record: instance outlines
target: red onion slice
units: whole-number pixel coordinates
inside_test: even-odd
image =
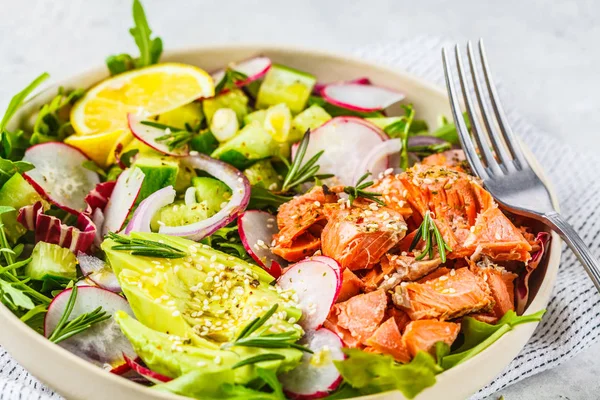
[[[137,208],[125,229],[125,233],[128,234],[131,232],[151,232],[150,224],[153,217],[160,209],[174,202],[176,193],[172,186],[168,186],[155,192],[142,201]]]
[[[176,236],[182,236],[192,240],[198,241],[220,229],[236,219],[240,213],[244,211],[248,204],[250,197],[250,184],[247,178],[238,170],[231,165],[202,154],[196,154],[182,158],[181,161],[186,166],[204,171],[223,182],[231,189],[232,195],[227,204],[219,212],[207,219],[191,224],[176,227],[166,226],[161,226],[158,233]]]

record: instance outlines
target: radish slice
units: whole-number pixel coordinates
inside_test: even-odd
[[[24,178],[33,186],[38,193],[60,208],[73,213],[77,213],[85,210],[87,205],[84,199],[89,192],[93,190],[100,181],[98,174],[83,167],[84,162],[89,161],[88,157],[82,152],[76,148],[60,142],[48,142],[30,147],[24,154],[23,160],[33,164],[35,168],[23,174]]]
[[[124,362],[123,353],[131,358],[137,357],[129,341],[122,333],[118,324],[112,319],[101,322],[82,332],[58,343],[58,345],[78,356],[98,366],[111,369],[120,365]],[[122,310],[134,317],[133,313],[127,301],[121,296],[110,291],[92,286],[78,286],[78,294],[70,316],[71,320],[85,313],[90,312],[99,307],[112,316],[117,310]],[[44,322],[44,335],[49,338],[65,311],[72,289],[66,289],[57,295],[50,304]]]
[[[382,110],[404,99],[405,95],[399,92],[390,89],[372,85],[368,85],[356,83],[338,83],[326,85],[321,92],[322,96],[330,103],[351,110],[363,112],[369,112]]]
[[[348,80],[349,81],[335,82],[338,83],[351,83],[365,85],[370,85],[371,83],[370,79],[367,77],[361,77],[356,79]],[[325,83],[316,83],[313,89],[313,93],[320,96],[322,91],[324,88],[332,83],[327,84]]]
[[[356,181],[367,172],[370,172],[375,179],[386,170],[381,168],[383,164],[382,160],[387,163],[391,156],[399,153],[402,146],[401,139],[392,139],[383,142],[372,148],[357,166],[354,173],[354,181]]]
[[[236,86],[240,87],[259,79],[266,74],[272,65],[272,61],[268,57],[261,56],[242,61],[236,64],[231,64],[229,68],[246,75],[248,79],[236,82]],[[225,73],[225,69],[221,69],[211,74],[215,85],[217,85],[223,78]]]
[[[137,373],[148,380],[156,384],[168,382],[173,379],[153,371],[148,368],[140,363],[135,359],[131,358],[124,354],[123,355],[125,361],[130,368]]]
[[[333,332],[325,328],[321,328],[315,331],[310,331],[303,337],[299,343],[313,350],[314,354],[304,353],[301,363],[297,367],[290,371],[280,375],[279,379],[286,393],[293,399],[315,399],[325,397],[339,386],[343,379],[333,363],[334,360],[341,361],[346,357],[342,351],[344,346],[342,340]]]
[[[365,150],[375,148],[388,138],[384,132],[374,125],[360,118],[352,117],[336,117],[311,132],[309,145],[303,160],[308,160],[320,151],[325,150],[318,162],[320,166],[319,173],[324,174],[330,173],[335,175],[334,183],[346,185],[354,185],[356,181],[354,177],[356,165],[360,164],[365,157]],[[373,167],[384,171],[388,167],[388,159],[381,159]],[[294,144],[292,151],[294,157],[297,150],[298,144]]]
[[[99,287],[115,293],[123,292],[116,276],[110,267],[105,262],[98,258],[79,252],[77,255],[78,262],[83,275],[89,279]]]
[[[328,265],[335,271],[337,276],[338,276],[339,283],[341,286],[342,280],[342,276],[341,267],[339,263],[335,260],[332,258],[325,256],[314,256],[310,258],[313,259],[311,260],[322,262]]]
[[[176,193],[172,186],[168,186],[153,193],[141,202],[135,211],[130,221],[125,229],[125,233],[128,234],[131,232],[151,232],[151,221],[154,215],[162,208],[174,202]],[[186,203],[187,201],[187,191],[186,193]]]
[[[209,218],[195,223],[186,225],[173,227],[169,226],[161,226],[158,233],[176,236],[182,236],[192,240],[198,241],[211,234],[235,220],[241,212],[243,212],[247,206],[250,198],[250,183],[243,173],[227,163],[217,160],[203,154],[195,154],[181,159],[182,164],[191,168],[202,170],[225,183],[231,190],[232,195],[226,205],[219,211]]]
[[[159,152],[167,155],[181,157],[189,154],[189,148],[186,144],[184,147],[174,149],[170,149],[166,142],[158,141],[156,139],[172,133],[169,128],[163,129],[143,124],[142,121],[147,120],[147,117],[140,116],[130,113],[127,115],[129,128],[134,136],[139,140],[153,149]]]
[[[256,210],[249,210],[241,214],[238,220],[238,227],[240,238],[245,249],[256,262],[272,274],[277,272],[272,271],[275,262],[279,266],[279,270],[288,265],[287,261],[280,257],[272,253],[269,247],[274,235],[279,231],[275,217],[267,212]]]
[[[92,220],[96,228],[95,236],[93,241],[93,245],[99,248],[103,240],[102,231],[104,224],[105,219],[104,214],[101,209],[98,208],[94,210],[92,216]]]
[[[299,307],[303,313],[302,317],[299,323],[305,330],[316,329],[321,326],[327,317],[333,304],[337,299],[341,285],[338,275],[331,266],[323,262],[308,259],[299,262],[289,267],[277,281],[279,286],[285,290],[294,290],[299,299]]]
[[[102,230],[103,237],[109,232],[116,232],[120,231],[135,203],[141,189],[144,178],[144,173],[138,168],[129,168],[120,174],[112,194],[104,210],[105,220]]]

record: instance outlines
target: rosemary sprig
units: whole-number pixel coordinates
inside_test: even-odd
[[[254,364],[260,362],[267,361],[282,360],[286,358],[282,355],[274,353],[267,353],[265,354],[261,354],[251,357],[242,360],[234,364],[231,368],[234,369],[247,365]]]
[[[225,70],[223,78],[219,81],[215,87],[215,95],[220,94],[222,91],[235,89],[237,87],[237,83],[245,80],[249,77],[241,72],[233,70],[230,66]]]
[[[421,260],[428,254],[429,259],[433,259],[433,245],[434,239],[437,246],[439,255],[442,263],[446,263],[446,252],[452,252],[452,250],[444,240],[440,232],[432,218],[430,211],[427,211],[423,217],[423,221],[418,230],[408,250],[413,250],[420,240],[424,240],[426,244],[422,252],[414,259]]]
[[[82,332],[88,329],[93,325],[111,318],[111,315],[107,314],[100,306],[91,312],[82,314],[70,321],[68,321],[74,307],[76,301],[78,290],[78,286],[73,286],[71,293],[68,300],[66,308],[62,316],[54,330],[48,339],[54,343],[58,343]]]
[[[373,181],[363,182],[372,174],[369,172],[367,172],[358,180],[355,186],[345,186],[343,190],[349,197],[350,206],[352,205],[355,199],[359,197],[365,198],[373,201],[382,206],[386,205],[379,197],[383,195],[380,193],[363,190],[368,187],[372,186],[374,182]]]
[[[279,349],[290,348],[294,348],[309,353],[313,353],[313,351],[301,345],[295,343],[297,332],[291,331],[273,334],[260,334],[252,335],[268,321],[278,308],[278,304],[274,304],[264,315],[255,318],[246,325],[240,332],[235,340],[224,344],[222,348],[228,348],[236,346]]]
[[[141,121],[141,124],[153,127],[164,130],[165,134],[154,139],[157,142],[164,142],[168,147],[172,152],[172,150],[182,148],[188,145],[196,133],[187,130],[178,128],[163,124],[152,121]]]
[[[440,153],[451,149],[452,147],[451,143],[447,142],[442,143],[429,145],[415,146],[409,146],[407,151],[413,153],[420,157],[425,157],[434,154]]]
[[[131,238],[110,232],[106,236],[119,244],[113,246],[112,249],[115,250],[131,251],[131,255],[136,255],[160,258],[182,258],[187,256],[187,253],[177,248],[164,243],[160,243],[155,241]]]
[[[331,174],[317,174],[317,173],[321,166],[315,164],[325,151],[321,150],[303,165],[303,160],[309,144],[310,138],[310,129],[305,132],[305,133],[300,143],[295,157],[290,165],[282,186],[282,192],[287,192],[294,187],[303,183],[316,179],[326,179],[334,176]]]

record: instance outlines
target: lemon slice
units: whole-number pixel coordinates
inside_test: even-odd
[[[129,143],[131,136],[128,130],[124,129],[116,129],[118,130],[108,132],[88,135],[72,135],[66,138],[63,142],[79,149],[100,166],[104,167],[114,162],[114,152],[118,144],[121,143],[125,146]]]
[[[71,112],[71,122],[77,135],[85,135],[108,132],[127,128],[127,113],[134,113],[141,115],[155,115],[169,111],[189,103],[196,99],[204,97],[210,97],[214,95],[214,85],[211,77],[204,70],[190,65],[171,63],[164,63],[136,70],[121,74],[103,81],[88,91],[85,96],[76,103]]]

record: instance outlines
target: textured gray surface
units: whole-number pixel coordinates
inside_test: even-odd
[[[270,0],[172,1],[146,0],[145,4],[152,27],[164,39],[166,48],[180,48],[193,45],[244,42],[284,43],[345,52],[377,42],[388,42],[416,35],[435,35],[459,40],[485,38],[492,65],[512,105],[539,127],[584,152],[597,148],[600,142],[596,129],[600,124],[599,80],[597,71],[600,55],[597,44],[600,39],[600,3],[591,1],[530,1],[508,0],[501,2],[460,0],[419,2],[398,1],[312,0],[298,1]],[[127,30],[131,25],[130,2],[115,0],[91,1],[68,1],[36,0],[22,1],[0,0],[1,19],[0,24],[0,105],[5,106],[9,96],[43,70],[48,70],[56,80],[99,63],[109,54],[135,50]],[[559,367],[526,380],[503,391],[506,399],[600,399],[600,344]]]

